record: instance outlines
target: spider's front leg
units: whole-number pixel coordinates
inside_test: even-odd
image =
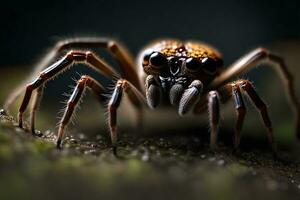
[[[113,92],[107,107],[108,111],[108,125],[110,130],[110,134],[114,152],[116,155],[117,139],[117,110],[121,102],[123,96],[123,92],[125,92],[131,100],[134,99],[136,100],[131,102],[139,109],[139,113],[142,114],[142,106],[145,102],[145,98],[141,92],[132,84],[128,81],[124,79],[119,79],[116,84]],[[104,99],[103,100],[102,95],[105,90],[101,84],[92,78],[88,76],[82,76],[78,82],[77,80],[77,85],[74,90],[68,101],[64,114],[59,124],[58,136],[57,141],[57,147],[60,148],[63,137],[67,126],[76,108],[83,93],[85,88],[88,87],[98,98],[103,105]],[[141,114],[139,117],[142,118]]]
[[[140,108],[140,110],[142,109],[142,105],[146,102],[144,95],[132,84],[128,81],[124,79],[119,79],[116,84],[110,100],[108,106],[108,123],[110,131],[110,134],[114,152],[116,155],[117,137],[117,110],[121,102],[123,96],[123,92],[125,92],[130,98],[130,96],[136,100],[135,102],[136,106]]]
[[[13,90],[5,101],[3,108],[9,113],[9,108],[17,99],[22,93],[25,90],[24,85],[25,85],[34,78],[35,78],[36,74],[44,70],[48,66],[62,53],[68,50],[77,49],[86,49],[97,48],[106,49],[114,57],[115,57],[120,66],[122,73],[122,77],[124,77],[131,82],[136,85],[140,89],[139,81],[134,65],[134,61],[128,50],[119,42],[111,38],[97,37],[96,38],[90,37],[81,37],[77,38],[73,38],[60,41],[53,47],[51,49],[43,58],[37,65],[32,74],[23,82]]]
[[[26,86],[25,94],[23,100],[19,109],[19,127],[23,128],[23,115],[28,105],[31,98],[32,93],[34,90],[38,90],[34,100],[31,115],[31,129],[34,133],[34,120],[36,109],[37,111],[38,103],[42,96],[42,89],[39,89],[48,81],[52,78],[56,76],[64,70],[71,66],[75,63],[83,62],[89,64],[87,65],[99,73],[108,76],[113,77],[119,76],[117,72],[106,63],[100,59],[93,53],[89,51],[84,52],[78,51],[71,51],[62,58],[44,70],[40,72],[38,77],[34,79],[31,83]]]
[[[77,38],[69,39],[57,43],[52,49],[37,66],[35,70],[27,80],[21,84],[9,95],[4,104],[4,109],[9,113],[9,108],[23,92],[25,89],[25,97],[19,110],[19,126],[22,127],[23,113],[26,109],[34,90],[37,91],[33,99],[30,111],[30,117],[32,134],[35,132],[35,114],[38,110],[39,104],[43,94],[43,86],[47,81],[57,75],[62,71],[72,65],[73,63],[84,62],[101,74],[110,77],[123,77],[137,87],[141,92],[142,90],[137,73],[135,70],[134,60],[127,49],[117,41],[110,38],[90,38]],[[92,48],[101,48],[107,50],[117,61],[120,67],[121,72],[121,76],[108,64],[94,54],[89,51],[84,52],[78,51],[71,51],[62,58],[51,65],[50,64],[61,53],[71,49],[89,49]],[[24,87],[29,81],[33,82]],[[38,77],[35,76],[39,73]],[[134,102],[134,99],[130,100]]]

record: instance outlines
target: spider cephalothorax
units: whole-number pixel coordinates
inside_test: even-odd
[[[146,82],[146,94],[148,105],[152,108],[156,107],[161,101],[166,102],[166,99],[169,99],[169,103],[173,105],[179,104],[178,112],[181,115],[185,114],[196,102],[201,95],[201,93],[205,87],[210,82],[222,71],[223,63],[219,52],[206,44],[194,42],[195,43],[188,42],[184,43],[174,40],[157,41],[146,48],[146,50],[141,54],[143,71],[149,76]],[[184,92],[186,88],[190,88],[188,91]]]
[[[217,50],[206,44],[193,41],[189,42],[184,42],[177,40],[164,39],[152,43],[141,52],[136,66],[128,51],[118,42],[105,38],[79,38],[58,43],[50,54],[52,58],[38,68],[36,78],[26,86],[23,100],[19,110],[19,126],[23,127],[23,115],[34,91],[33,101],[30,114],[31,130],[35,133],[35,114],[42,96],[45,83],[75,63],[85,63],[97,72],[109,77],[119,77],[107,106],[103,94],[108,91],[100,82],[88,76],[81,76],[68,102],[63,116],[59,124],[57,147],[60,147],[66,128],[83,92],[86,87],[92,91],[103,105],[107,107],[108,115],[108,124],[113,147],[117,146],[117,110],[124,94],[127,94],[130,100],[137,110],[137,119],[142,120],[143,105],[146,101],[151,109],[156,108],[161,102],[175,106],[178,111],[179,115],[184,115],[191,109],[196,115],[208,109],[210,130],[210,141],[211,147],[216,147],[220,113],[220,103],[224,103],[233,97],[237,116],[237,120],[235,128],[235,148],[240,144],[240,135],[246,111],[243,94],[247,95],[259,111],[267,131],[268,138],[273,150],[275,150],[271,121],[268,114],[266,105],[256,92],[252,83],[245,79],[232,80],[253,67],[266,60],[276,64],[287,86],[287,91],[296,114],[296,127],[297,135],[300,139],[299,122],[300,107],[295,93],[292,76],[281,58],[262,48],[258,48],[250,52],[227,68],[223,68],[223,62],[220,54]],[[107,49],[120,65],[121,73],[116,72],[114,68],[90,51],[70,51],[52,65],[47,65],[66,49],[77,49],[96,48],[98,47]],[[24,90],[23,84],[9,96],[4,106],[6,110]]]

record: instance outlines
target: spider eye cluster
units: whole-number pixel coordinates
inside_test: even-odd
[[[199,60],[195,58],[189,58],[185,61],[185,65],[186,69],[192,72],[195,72],[201,69],[202,70],[206,73],[210,75],[214,75],[217,71],[217,68],[221,66],[223,62],[210,57],[206,57],[200,60]]]
[[[185,68],[190,72],[196,72],[200,71],[200,70],[209,75],[215,75],[219,66],[220,68],[223,64],[221,59],[217,59],[209,57],[207,57],[200,59],[195,58],[191,57],[187,58],[181,58],[179,59],[175,57],[168,57],[161,53],[156,51],[148,53],[143,56],[143,66],[149,66],[154,69],[162,69],[166,66],[170,65],[170,67],[177,65],[181,65]]]
[[[161,68],[166,65],[167,65],[168,61],[166,57],[161,53],[157,52],[154,52],[154,54],[153,52],[149,58],[149,61],[150,65],[156,68]]]

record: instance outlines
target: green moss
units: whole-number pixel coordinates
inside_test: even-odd
[[[112,153],[109,142],[105,138],[97,141],[104,146],[96,146],[94,141],[88,142],[77,139],[76,143],[72,142],[70,138],[66,140],[64,149],[60,150],[55,148],[55,144],[44,137],[34,137],[22,131],[18,131],[10,124],[5,123],[0,130],[0,176],[0,199],[63,199],[70,198],[75,199],[90,198],[123,199],[146,198],[164,199],[168,198],[205,199],[250,199],[263,197],[273,199],[291,198],[299,192],[297,186],[300,182],[299,165],[292,157],[289,165],[284,162],[272,160],[269,152],[262,153],[258,151],[249,153],[233,154],[231,147],[221,146],[219,153],[212,153],[206,146],[201,146],[199,140],[186,142],[182,142],[182,136],[167,138],[146,138],[138,143],[129,138],[120,140],[119,157],[115,157]],[[281,183],[288,185],[288,189],[283,190],[279,187]],[[251,196],[245,196],[245,193],[251,193]],[[276,190],[268,190],[277,186]]]

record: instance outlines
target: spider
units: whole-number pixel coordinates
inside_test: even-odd
[[[124,94],[128,96],[130,101],[136,109],[138,117],[141,121],[143,114],[144,104],[147,104],[150,109],[154,109],[160,105],[172,107],[177,110],[180,117],[191,111],[196,114],[200,114],[208,110],[210,130],[210,148],[216,148],[220,117],[220,104],[233,98],[237,117],[235,128],[234,145],[236,149],[239,145],[241,132],[246,111],[243,95],[247,95],[259,112],[267,132],[267,136],[271,147],[275,152],[275,145],[272,128],[266,105],[256,92],[252,82],[244,79],[232,80],[265,61],[269,61],[272,66],[276,66],[287,89],[287,93],[296,115],[296,129],[297,137],[300,138],[299,124],[300,105],[297,99],[293,83],[293,79],[282,58],[263,48],[258,48],[250,52],[226,68],[223,67],[223,61],[220,53],[214,48],[202,42],[190,41],[182,41],[174,39],[165,39],[154,41],[143,49],[138,57],[136,64],[128,51],[118,41],[108,38],[77,38],[60,42],[56,45],[36,70],[30,83],[24,87],[23,83],[11,93],[4,106],[5,110],[25,91],[22,103],[19,108],[18,117],[19,127],[23,128],[23,115],[33,94],[32,106],[30,110],[30,116],[31,132],[35,133],[35,115],[38,109],[40,101],[43,95],[43,90],[45,83],[76,63],[83,63],[97,72],[113,79],[117,79],[115,86],[107,106],[109,130],[114,153],[117,145],[117,111]],[[105,101],[103,94],[108,91],[100,82],[85,74],[78,81],[68,101],[63,115],[59,123],[58,134],[56,144],[60,149],[66,128],[85,89],[89,88],[103,105]],[[107,50],[117,61],[120,67],[121,74],[93,52],[81,49],[102,48]],[[59,53],[66,51],[70,50],[60,59],[50,65]]]

